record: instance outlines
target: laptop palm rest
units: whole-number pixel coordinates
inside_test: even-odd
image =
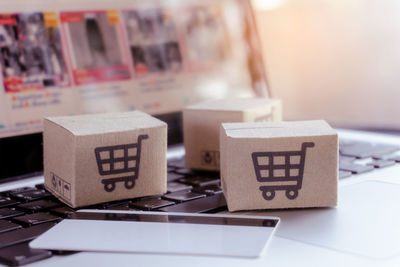
[[[374,181],[368,181],[339,188],[339,203],[338,208],[294,210],[278,212],[270,212],[262,213],[262,215],[277,216],[281,218],[280,226],[276,233],[278,236],[340,251],[364,256],[376,259],[384,259],[395,256],[400,255],[400,211],[399,207],[400,199],[400,185]]]

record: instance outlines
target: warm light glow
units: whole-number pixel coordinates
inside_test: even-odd
[[[264,11],[269,10],[276,9],[283,5],[286,1],[287,0],[252,0],[253,4],[255,9],[259,11]]]

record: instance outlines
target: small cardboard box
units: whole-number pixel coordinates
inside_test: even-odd
[[[45,187],[63,202],[72,207],[80,207],[110,201],[166,193],[166,159],[167,137],[167,124],[149,115],[139,111],[134,112],[85,115],[45,118],[44,123],[43,141],[44,149],[44,165]]]
[[[264,209],[278,209],[337,206],[338,176],[338,135],[325,121],[300,121],[298,122],[256,123],[223,123],[220,129],[221,173],[221,181],[224,194],[227,201],[229,211]]]
[[[281,101],[277,99],[263,98],[235,98],[233,99],[224,99],[209,101],[190,106],[183,110],[184,142],[186,152],[185,157],[186,168],[216,171],[220,170],[219,139],[219,129],[222,122],[246,122],[281,121],[282,117],[282,112]]]

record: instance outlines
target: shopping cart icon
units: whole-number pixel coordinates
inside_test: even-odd
[[[286,191],[286,197],[292,200],[298,197],[298,192],[302,187],[302,183],[305,164],[306,150],[316,145],[312,142],[303,142],[300,151],[263,152],[252,152],[252,158],[257,179],[258,182],[262,183],[266,183],[269,185],[264,185],[259,187],[265,200],[272,200],[275,196],[275,191]]]
[[[123,174],[124,175],[111,178],[103,179],[101,181],[104,185],[104,190],[111,193],[115,188],[117,182],[124,182],[125,188],[128,189],[133,189],[135,182],[139,175],[140,158],[141,154],[142,141],[148,138],[148,135],[139,135],[136,143],[112,146],[101,147],[95,148],[95,154],[100,176],[117,175]]]

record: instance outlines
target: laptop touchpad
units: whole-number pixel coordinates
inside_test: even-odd
[[[276,234],[282,237],[315,245],[331,248],[336,250],[380,259],[387,258],[400,254],[400,211],[399,207],[400,199],[400,185],[371,181],[357,184],[341,187],[339,193],[339,204],[337,208],[294,210],[278,212],[268,212],[264,214],[278,216],[281,218],[280,226],[277,230]]]

